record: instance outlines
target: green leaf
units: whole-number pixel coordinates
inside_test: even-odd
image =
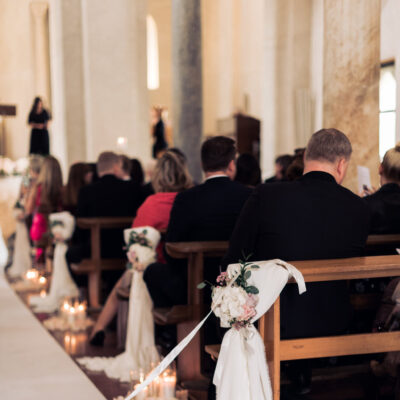
[[[252,269],[258,269],[261,267],[259,266],[254,264],[254,265],[251,266]]]
[[[249,271],[246,271],[244,277],[246,280],[250,278],[251,276],[251,271],[247,270]]]
[[[249,287],[245,287],[247,288],[245,289],[247,293],[254,294],[258,294],[259,292],[259,290],[254,286],[247,286]]]
[[[202,282],[198,284],[197,287],[198,289],[202,289],[206,287],[206,283],[204,282]]]

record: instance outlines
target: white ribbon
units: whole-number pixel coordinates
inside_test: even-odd
[[[272,392],[266,359],[264,343],[259,333],[252,323],[249,327],[239,330],[232,328],[224,335],[213,381],[217,388],[217,400],[272,400]],[[258,320],[275,302],[283,288],[292,276],[297,282],[300,294],[307,291],[302,273],[293,266],[281,260],[270,260],[272,261],[253,262],[261,268],[252,270],[252,275],[248,283],[255,286],[259,289],[259,301],[256,308],[257,313],[252,322]],[[163,372],[184,349],[197,333],[211,314],[212,309],[203,320],[196,326],[192,332],[179,343],[132,393],[127,396],[124,400],[130,400],[138,394]],[[237,271],[239,264],[232,264],[228,266],[228,271]]]
[[[13,263],[7,273],[12,277],[23,276],[27,270],[31,268],[32,264],[31,253],[31,249],[29,240],[27,227],[25,223],[18,220],[16,223],[16,230],[14,250],[13,259]]]

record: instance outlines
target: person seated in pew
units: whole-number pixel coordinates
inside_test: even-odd
[[[386,152],[379,168],[380,182],[381,186],[379,190],[363,198],[367,205],[370,212],[371,221],[370,234],[393,234],[400,233],[400,145],[396,146]]]
[[[258,162],[256,158],[251,154],[245,154],[240,155],[237,159],[236,164],[236,172],[234,180],[242,184],[251,188],[255,187],[261,183],[261,170]]]
[[[187,167],[186,159],[182,153],[178,153],[170,149],[165,152],[157,162],[152,178],[152,185],[156,193],[149,196],[139,208],[136,216],[133,221],[132,228],[146,226],[150,226],[162,232],[166,232],[169,222],[171,209],[174,201],[177,194],[193,186],[191,177]],[[131,273],[128,269],[121,278],[117,282],[109,296],[102,311],[93,328],[89,343],[95,346],[103,346],[105,335],[105,330],[116,314],[118,306],[118,302],[117,293],[119,288],[129,286],[131,281]],[[157,251],[158,256],[157,261],[165,264],[163,252],[163,245],[160,241]]]
[[[80,162],[71,165],[69,172],[67,184],[64,188],[63,193],[63,206],[64,210],[68,211],[75,216],[78,202],[78,197],[80,189],[84,186],[92,182],[93,173],[89,164]]]
[[[235,263],[245,255],[254,261],[279,258],[286,261],[342,258],[363,256],[369,229],[369,215],[367,206],[362,199],[341,185],[346,174],[352,150],[351,144],[346,135],[335,129],[323,129],[313,134],[306,148],[304,174],[301,178],[292,182],[270,183],[261,185],[257,187],[243,208],[231,238],[228,252],[223,262],[224,266]],[[287,285],[281,295],[281,337],[287,339],[342,334],[346,332],[351,318],[351,312],[346,281],[307,283],[307,292],[299,296],[296,285]],[[306,361],[301,363],[293,378],[299,382],[298,391],[308,390],[311,374]]]
[[[166,235],[166,242],[209,241],[223,241],[229,239],[238,216],[242,207],[252,190],[237,182],[233,181],[236,171],[235,161],[236,157],[236,149],[235,142],[231,139],[220,135],[209,139],[204,142],[201,149],[201,158],[203,170],[205,174],[205,182],[177,195],[172,208],[170,221]],[[166,307],[178,304],[187,304],[187,281],[186,264],[168,257],[166,265],[156,263],[149,266],[144,273],[144,277],[155,307]],[[205,279],[214,280],[219,273],[219,262],[206,270]]]
[[[97,163],[97,173],[99,178],[96,182],[82,187],[79,193],[76,214],[76,218],[85,217],[110,217],[135,216],[137,210],[141,203],[141,196],[140,187],[134,183],[122,181],[119,177],[122,175],[121,168],[121,161],[118,155],[112,152],[104,152],[99,155]],[[66,257],[69,265],[72,263],[78,264],[85,258],[90,257],[90,232],[76,227],[71,243],[68,249]],[[122,230],[118,229],[111,229],[101,232],[101,254],[103,258],[126,258],[123,249],[124,244]],[[107,271],[103,275],[108,277],[105,281],[111,289],[120,276],[121,272]],[[71,269],[71,273],[79,286],[87,286],[87,276],[81,275],[76,275]]]

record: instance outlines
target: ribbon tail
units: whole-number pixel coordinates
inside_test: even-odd
[[[184,338],[160,363],[136,389],[123,400],[130,400],[133,398],[145,388],[165,370],[184,349],[189,343],[197,333],[211,314],[212,312],[211,310],[202,321],[193,329],[191,333]]]

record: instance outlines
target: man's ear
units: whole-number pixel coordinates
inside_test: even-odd
[[[235,160],[231,160],[226,169],[226,174],[233,180],[236,174],[236,164]]]
[[[337,164],[336,170],[337,170],[338,179],[338,183],[341,184],[345,177],[347,170],[349,162],[350,161],[345,158],[340,158]]]

